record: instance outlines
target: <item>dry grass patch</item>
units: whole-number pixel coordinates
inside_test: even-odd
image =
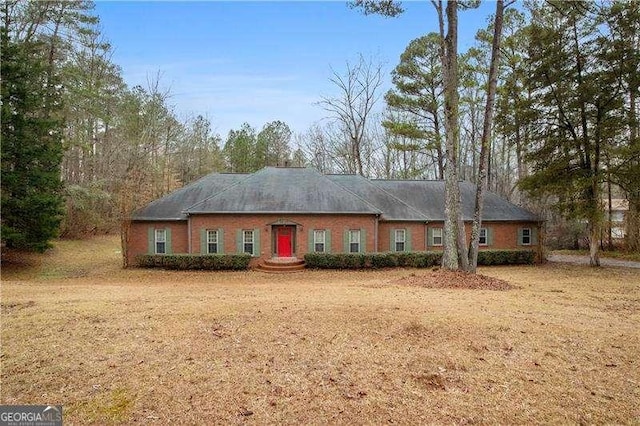
[[[512,291],[463,291],[398,284],[396,280],[425,271],[401,270],[358,272],[311,271],[278,276],[256,272],[177,272],[119,269],[118,259],[105,261],[116,248],[117,240],[88,243],[97,267],[93,268],[86,254],[67,253],[64,244],[46,258],[38,271],[2,271],[2,403],[63,403],[67,424],[152,423],[285,423],[441,423],[452,424],[487,423],[640,423],[640,381],[638,363],[640,352],[640,271],[606,268],[595,270],[580,266],[506,267],[481,268],[481,273],[519,287]],[[62,272],[83,269],[81,277],[48,273],[50,267]],[[81,251],[82,244],[65,246]],[[78,265],[67,264],[76,255]]]
[[[2,251],[2,279],[20,280],[78,278],[93,275],[101,275],[111,272],[116,271],[121,263],[121,251],[119,245],[119,239],[112,236],[101,236],[86,240],[58,240],[53,248],[42,254],[19,251]]]

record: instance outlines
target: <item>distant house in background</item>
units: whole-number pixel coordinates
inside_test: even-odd
[[[610,218],[611,224],[611,235],[613,240],[623,240],[626,235],[626,227],[625,221],[629,208],[628,200],[624,199],[611,199],[611,214]],[[609,218],[609,201],[605,199],[605,212]]]
[[[444,207],[444,182],[420,180],[372,180],[356,175],[324,175],[308,168],[285,168],[267,167],[252,174],[213,173],[148,205],[133,214],[127,255],[131,264],[135,263],[135,256],[141,254],[197,254],[248,253],[252,255],[252,267],[273,258],[301,258],[309,252],[340,253],[404,252],[409,251],[442,250],[443,241]],[[536,215],[511,203],[489,191],[486,195],[480,241],[481,249],[538,249],[541,221]],[[463,181],[460,185],[463,215],[469,237],[476,187]]]

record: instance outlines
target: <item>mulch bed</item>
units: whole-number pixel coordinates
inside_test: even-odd
[[[466,289],[495,290],[503,291],[517,288],[505,281],[497,278],[489,277],[484,275],[438,269],[438,270],[428,272],[424,274],[413,274],[393,281],[390,283],[401,285],[417,286],[427,288],[443,288]]]

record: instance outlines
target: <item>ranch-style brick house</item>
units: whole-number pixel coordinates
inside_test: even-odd
[[[130,264],[135,264],[135,256],[142,254],[217,254],[246,253],[252,254],[251,266],[255,267],[274,258],[301,258],[309,252],[342,253],[361,253],[441,250],[443,242],[444,208],[444,181],[368,179],[358,175],[324,175],[310,168],[267,167],[251,174],[213,173],[149,204],[133,213],[127,254]],[[482,249],[529,249],[538,251],[541,222],[536,215],[490,192],[486,192],[480,243]],[[470,183],[460,182],[463,215],[469,239],[476,187]]]

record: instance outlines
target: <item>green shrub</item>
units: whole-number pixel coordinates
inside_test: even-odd
[[[333,261],[335,269],[360,269],[365,267],[365,255],[357,253],[350,253],[346,254],[336,254],[332,255],[334,260]]]
[[[362,254],[342,253],[338,254],[312,253],[306,254],[304,258],[308,268],[321,269],[350,269],[402,267],[427,268],[442,265],[442,251],[424,251],[422,252],[397,252]],[[477,265],[486,265],[534,264],[535,260],[535,252],[530,250],[488,250],[479,252]]]
[[[325,269],[360,269],[366,266],[366,255],[358,253],[341,253],[337,254],[315,253],[309,253],[304,256],[308,268]]]
[[[396,253],[347,254],[345,253],[337,254],[312,253],[305,255],[305,260],[307,267],[318,269],[355,269],[372,268],[374,269],[396,267],[428,267],[440,265],[442,256],[440,252],[413,252],[401,253]]]
[[[307,266],[312,265],[313,268],[322,269],[331,269],[331,259],[329,255],[320,253],[307,253],[304,257]]]
[[[483,250],[478,252],[478,265],[488,266],[493,265],[510,265],[531,264],[535,263],[536,256],[534,251],[530,250]]]
[[[393,267],[397,266],[397,260],[395,257],[385,253],[386,254],[376,254],[366,255],[366,259],[369,261],[366,264],[367,267],[376,268],[382,268]]]
[[[248,268],[252,256],[248,254],[229,254],[195,255],[181,254],[179,255],[140,255],[136,257],[137,266],[148,268],[160,268],[174,270],[244,270]]]
[[[421,268],[426,268],[440,265],[442,261],[442,252],[434,252],[427,251],[423,252],[413,252],[391,253],[388,254],[397,258],[397,266]]]

